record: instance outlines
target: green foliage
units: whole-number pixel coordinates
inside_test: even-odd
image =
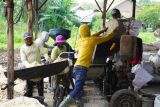
[[[95,15],[93,19],[91,24],[92,26],[92,30],[95,32],[97,32],[103,28],[102,23],[103,23],[102,20],[102,14],[100,13],[96,15]],[[106,14],[106,20],[111,19],[111,14],[112,13],[108,12]]]
[[[91,27],[92,31],[97,32],[102,29],[102,16],[99,14],[98,14],[93,18],[92,23],[92,29]]]
[[[160,19],[159,21],[160,15],[160,8],[159,4],[151,4],[149,5],[145,5],[142,9],[142,10],[137,11],[137,15],[136,16],[138,17],[135,17],[139,20],[143,21],[148,24],[151,24],[153,27],[154,30],[159,23],[160,25]]]
[[[26,24],[21,24],[17,23],[19,24],[15,24],[14,29],[14,47],[16,48],[20,48],[20,46],[24,43],[23,36],[24,32],[28,31],[27,30],[26,28],[27,28]],[[0,51],[2,49],[6,49],[7,47],[7,39],[8,41],[7,36],[7,31],[6,33],[7,30],[6,23],[4,23],[0,22],[1,25],[6,26],[4,28],[0,27],[2,30],[0,30],[0,45],[1,43],[0,47]],[[5,20],[2,21],[5,22]]]
[[[111,12],[107,12],[106,15],[106,19],[111,19],[112,17]]]
[[[40,24],[44,29],[48,29],[62,27],[71,30],[71,37],[68,41],[71,45],[72,46],[74,47],[75,42],[78,31],[78,27],[75,27],[79,25],[79,21],[77,21],[76,17],[70,10],[71,7],[74,2],[73,1],[75,0],[48,0],[47,4],[42,7],[40,11],[41,14],[39,15],[40,21],[39,19]],[[26,6],[24,6],[24,10],[22,14],[23,14],[21,19],[19,23],[15,24],[14,25],[14,48],[20,48],[20,47],[24,42],[22,35],[27,31],[27,26],[26,22],[28,17],[27,15]],[[3,16],[0,21],[0,50],[7,49],[7,25],[5,17]],[[21,8],[22,6],[22,0],[16,0],[15,3],[16,9],[14,12],[15,16],[14,17],[15,20],[15,17]],[[49,41],[49,44],[53,44],[54,41],[51,38]],[[1,8],[0,10],[2,10]]]
[[[0,8],[1,6],[0,11],[0,19],[3,15],[4,17],[4,8],[1,7],[4,7],[4,2],[2,1],[0,1]]]
[[[72,47],[73,48],[75,49],[76,48],[76,44],[78,37],[78,27],[74,26],[72,26],[71,31],[71,36],[68,40],[68,42]]]
[[[74,0],[54,0],[56,1],[49,0],[46,5],[47,5],[45,12],[44,12],[40,14],[40,18],[39,23],[42,30],[47,30],[55,28],[68,28],[74,25],[79,25],[79,21],[76,18],[76,17],[73,12],[70,11],[71,8],[74,2]]]
[[[154,32],[140,32],[139,37],[142,39],[143,43],[150,43],[155,41],[156,39],[156,38],[153,33]]]
[[[151,0],[141,0],[139,1],[140,5],[146,5],[151,3]]]

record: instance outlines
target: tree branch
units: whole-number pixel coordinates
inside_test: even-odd
[[[25,4],[26,3],[22,4],[21,9],[20,9],[18,14],[16,16],[14,20],[17,20],[13,22],[15,23],[14,24],[18,23],[21,17],[23,12],[23,8]]]
[[[39,11],[43,6],[43,5],[49,0],[45,0],[42,4],[38,9]]]

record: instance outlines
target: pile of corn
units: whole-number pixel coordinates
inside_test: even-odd
[[[9,100],[0,104],[0,107],[46,107],[40,103],[37,99],[27,97],[21,96],[22,97],[17,97],[11,100]]]

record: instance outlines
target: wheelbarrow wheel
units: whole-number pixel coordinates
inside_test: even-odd
[[[62,86],[58,86],[56,89],[54,94],[56,94],[54,96],[53,107],[58,107],[59,105],[63,100],[65,94],[65,90]]]
[[[114,93],[110,101],[110,107],[138,107],[137,102],[137,98],[135,94],[131,91],[127,89],[123,89],[121,90],[120,90]]]

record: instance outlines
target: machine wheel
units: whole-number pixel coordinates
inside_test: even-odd
[[[110,107],[138,107],[137,104],[137,99],[135,94],[129,90],[127,89],[123,89],[121,90],[120,90],[114,93],[110,101]]]

